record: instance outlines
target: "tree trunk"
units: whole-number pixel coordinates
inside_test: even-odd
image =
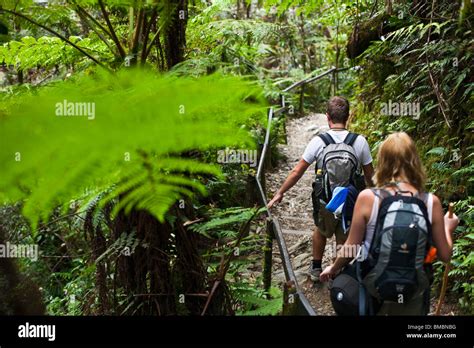
[[[166,6],[168,6],[171,12],[169,24],[165,31],[165,53],[168,70],[184,60],[184,52],[186,44],[186,40],[185,36],[188,14],[188,0],[166,0]]]
[[[45,307],[43,303],[41,294],[37,286],[29,279],[21,275],[15,262],[10,258],[4,257],[0,257],[0,315],[44,315],[45,311]],[[6,233],[0,224],[0,244],[6,245]]]

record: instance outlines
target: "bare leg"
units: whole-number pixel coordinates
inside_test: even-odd
[[[322,260],[326,243],[326,237],[325,237],[320,233],[317,227],[316,226],[314,232],[313,230],[312,239],[312,251],[313,259],[316,260]]]
[[[321,270],[322,264],[321,264],[326,244],[326,239],[319,231],[317,227],[316,227],[312,235],[312,252],[313,260],[310,266],[309,274],[312,281],[318,283]]]

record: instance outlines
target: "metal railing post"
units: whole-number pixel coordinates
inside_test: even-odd
[[[297,315],[298,313],[298,305],[297,301],[299,300],[299,297],[297,292],[296,285],[293,281],[289,281],[284,283],[283,294],[283,310],[282,314],[285,315]]]
[[[306,83],[301,86],[300,94],[299,109],[299,114],[300,116],[304,114],[304,96]]]
[[[266,225],[266,229],[264,251],[263,279],[264,290],[267,292],[269,291],[271,286],[272,264],[273,238],[274,240],[273,229],[273,223],[271,219],[267,219]]]

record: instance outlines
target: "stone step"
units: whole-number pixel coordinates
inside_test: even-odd
[[[312,235],[312,231],[308,230],[296,230],[286,229],[282,229],[282,233],[284,234],[301,235]]]

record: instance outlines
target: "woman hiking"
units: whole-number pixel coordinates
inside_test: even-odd
[[[378,305],[373,305],[378,309],[372,314],[383,315],[426,315],[429,310],[429,283],[425,272],[420,270],[423,266],[423,262],[429,247],[434,246],[437,250],[437,257],[444,262],[450,262],[452,250],[452,234],[459,222],[457,216],[443,215],[440,199],[433,194],[425,192],[426,175],[414,142],[405,132],[390,134],[380,146],[377,156],[377,165],[374,177],[375,189],[366,189],[360,193],[355,204],[352,222],[346,242],[332,265],[326,267],[320,276],[320,281],[327,281],[336,276],[356,255],[345,254],[344,249],[352,249],[356,245],[362,252],[362,259],[366,259],[361,264],[363,283],[371,297]]]

